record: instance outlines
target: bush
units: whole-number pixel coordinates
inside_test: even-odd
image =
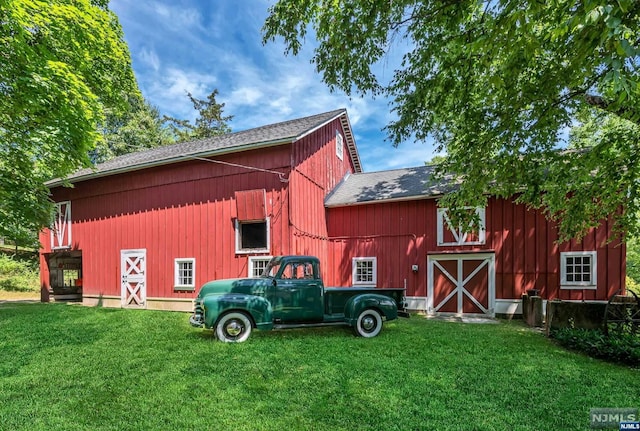
[[[635,293],[640,296],[640,284],[634,279],[628,276],[626,278],[626,289]]]
[[[36,263],[30,259],[23,259],[11,257],[0,253],[0,290],[16,292],[36,292],[40,290],[39,273]]]
[[[567,348],[583,352],[590,356],[600,359],[635,366],[640,366],[640,336],[632,334],[612,334],[605,336],[600,330],[590,330],[578,328],[563,328],[552,331],[551,336],[557,340],[561,345]]]

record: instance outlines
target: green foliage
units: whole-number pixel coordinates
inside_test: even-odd
[[[606,336],[599,330],[590,330],[578,328],[562,328],[552,332],[552,337],[556,339],[560,344],[567,348],[583,352],[592,357],[609,361],[636,366],[640,366],[640,336],[627,333],[617,333]]]
[[[18,257],[10,257],[0,252],[0,290],[15,292],[38,292],[40,288],[39,270],[38,269],[37,260],[31,259],[22,259]]]
[[[71,2],[60,0],[0,0],[0,236],[18,240],[26,236],[33,236],[40,228],[49,224],[53,210],[44,182],[54,177],[63,177],[81,167],[90,165],[88,153],[101,138],[97,130],[107,111],[117,114],[127,110],[127,96],[139,94],[131,67],[129,52],[116,16],[107,9],[106,2],[83,0]]]
[[[231,132],[231,128],[227,124],[234,116],[223,116],[224,103],[218,103],[215,98],[218,94],[218,90],[214,89],[207,97],[207,100],[196,99],[191,93],[187,92],[187,95],[194,107],[198,112],[198,116],[193,124],[187,120],[182,120],[166,116],[163,119],[175,137],[176,142],[183,142],[198,139],[203,139],[226,134]]]
[[[626,245],[626,273],[628,278],[631,278],[633,282],[637,285],[640,281],[640,241],[637,236],[636,237],[630,238]]]
[[[131,97],[129,101],[130,109],[122,114],[109,114],[102,129],[104,140],[91,153],[91,158],[94,163],[99,163],[115,157],[137,151],[168,145],[175,142],[174,137],[171,132],[165,125],[160,115],[159,110],[140,97]]]
[[[570,430],[587,428],[589,406],[633,406],[640,397],[636,370],[609,364],[568,351],[520,324],[475,325],[430,321],[418,316],[386,323],[381,335],[373,339],[355,338],[347,328],[328,328],[266,332],[256,331],[248,342],[233,346],[215,341],[210,333],[189,327],[185,313],[76,307],[61,304],[7,305],[0,305],[0,412],[3,428],[14,430],[154,430],[159,429],[308,430],[448,430],[471,429],[494,430]]]
[[[448,154],[447,162],[439,164],[438,174],[457,173],[462,180],[459,191],[446,196],[440,206],[455,208],[485,205],[488,194],[509,198],[518,193],[518,200],[536,208],[543,208],[551,219],[559,221],[561,240],[578,237],[613,213],[619,231],[634,234],[639,232],[637,182],[640,165],[640,109],[640,67],[640,2],[630,0],[550,1],[499,0],[490,2],[441,0],[425,2],[409,0],[382,2],[334,0],[279,0],[271,9],[264,27],[264,42],[283,37],[287,51],[297,55],[308,32],[313,30],[319,42],[312,60],[330,88],[343,90],[348,94],[384,94],[392,99],[392,109],[398,118],[386,127],[390,141],[396,145],[408,139],[436,139],[436,151]],[[401,46],[409,47],[389,84],[380,81],[374,72],[388,54]],[[566,147],[567,130],[576,125],[583,127],[573,137],[576,147],[592,149],[587,151],[558,152],[559,147]]]

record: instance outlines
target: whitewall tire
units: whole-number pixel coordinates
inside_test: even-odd
[[[239,312],[231,312],[222,316],[218,322],[215,329],[215,333],[218,339],[224,342],[243,342],[247,340],[251,334],[252,330],[252,326],[250,318],[245,313]]]

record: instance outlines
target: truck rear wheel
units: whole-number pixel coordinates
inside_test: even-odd
[[[243,342],[247,340],[251,334],[252,328],[251,320],[245,313],[239,312],[231,312],[222,316],[216,325],[215,332],[218,339],[224,342]]]
[[[381,331],[383,323],[381,315],[377,310],[371,309],[366,309],[361,312],[358,317],[356,323],[353,328],[356,335],[368,338],[376,337]]]

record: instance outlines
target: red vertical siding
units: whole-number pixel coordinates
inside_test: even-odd
[[[302,253],[316,255],[324,260],[327,256],[327,235],[324,198],[353,167],[345,147],[343,160],[338,159],[335,152],[335,130],[342,132],[340,120],[336,120],[312,132],[295,143],[221,156],[215,160],[279,172],[283,175],[199,160],[188,161],[80,182],[71,189],[59,187],[52,190],[54,201],[72,200],[73,248],[82,251],[84,291],[87,295],[120,295],[120,251],[126,249],[146,249],[147,267],[147,297],[191,298],[195,292],[174,290],[174,259],[179,258],[196,258],[196,287],[211,279],[247,276],[249,255],[235,253],[235,220],[237,216],[236,191],[265,189],[264,211],[269,219],[270,235],[270,255]],[[48,287],[48,274],[45,257],[50,251],[47,230],[42,235],[42,284]],[[254,217],[248,206],[240,206],[248,211],[241,217]]]
[[[491,251],[495,253],[496,299],[518,299],[527,289],[538,288],[548,298],[603,300],[624,284],[624,245],[605,242],[610,233],[610,223],[606,222],[600,227],[591,231],[582,241],[558,245],[557,228],[540,213],[505,199],[490,199],[486,213],[486,244],[476,246],[437,246],[436,219],[437,210],[435,198],[414,201],[379,203],[329,209],[328,228],[330,241],[329,260],[334,270],[327,280],[334,285],[351,285],[351,257],[378,257],[378,287],[401,287],[407,281],[407,296],[426,296],[426,254],[458,252]],[[560,251],[596,250],[598,254],[597,291],[560,289]],[[410,267],[419,264],[419,273],[413,273]]]

